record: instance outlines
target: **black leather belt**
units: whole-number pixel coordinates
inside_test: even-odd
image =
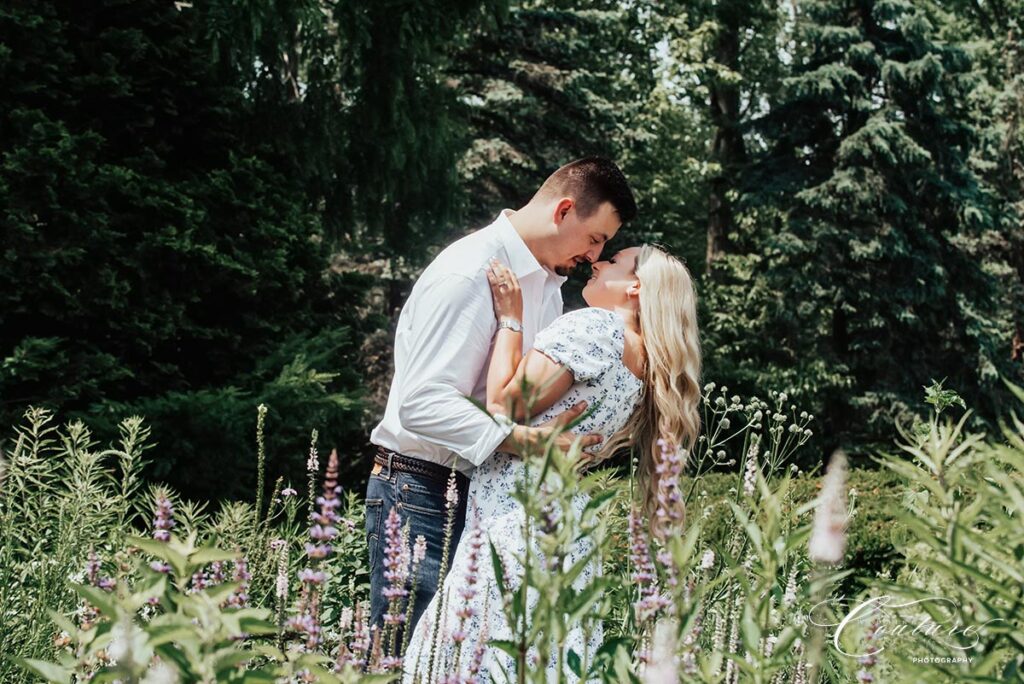
[[[378,446],[373,461],[384,468],[390,468],[391,470],[419,475],[438,480],[445,483],[452,473],[452,469],[421,459],[404,456],[396,452]],[[455,470],[457,480],[465,479],[465,475]]]

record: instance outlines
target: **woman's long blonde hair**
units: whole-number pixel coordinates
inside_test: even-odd
[[[659,485],[655,470],[662,457],[659,439],[663,439],[686,453],[696,445],[700,429],[700,401],[701,353],[698,333],[696,292],[691,274],[683,263],[656,246],[643,245],[637,258],[636,275],[639,282],[639,323],[646,355],[641,401],[624,428],[611,438],[602,450],[604,456],[628,444],[633,447],[639,458],[638,478],[642,492],[644,510],[653,526]],[[680,500],[678,517],[681,521],[684,511]],[[656,535],[665,532],[654,528]]]

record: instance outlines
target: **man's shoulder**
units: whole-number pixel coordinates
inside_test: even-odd
[[[492,255],[500,251],[502,244],[496,230],[491,225],[472,232],[453,242],[440,252],[421,275],[421,279],[440,279],[446,276],[459,276],[473,280],[482,273],[482,269]]]

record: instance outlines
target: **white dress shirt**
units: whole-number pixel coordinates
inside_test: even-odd
[[[495,421],[466,397],[486,402],[486,377],[497,327],[491,293],[486,274],[489,259],[494,256],[514,272],[522,288],[524,308],[522,345],[524,353],[531,348],[536,333],[561,315],[563,306],[560,287],[566,279],[542,267],[509,221],[510,210],[504,210],[493,223],[455,242],[439,254],[417,280],[399,318],[394,346],[395,371],[384,416],[371,434],[371,442],[404,455],[456,468],[467,474],[494,452],[512,429],[511,421]]]

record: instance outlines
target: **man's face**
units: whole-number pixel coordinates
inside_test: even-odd
[[[551,251],[550,263],[545,264],[559,275],[567,276],[580,264],[584,262],[592,263],[598,260],[606,242],[614,236],[621,225],[618,214],[611,203],[603,202],[594,213],[585,219],[581,219],[574,204],[569,200],[564,200],[560,203],[555,217],[558,233],[558,237]]]

